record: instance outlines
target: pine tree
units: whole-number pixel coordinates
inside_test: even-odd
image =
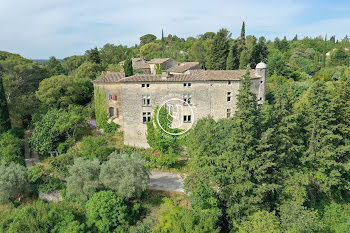
[[[128,77],[133,75],[133,70],[132,59],[128,58],[130,59],[125,60],[124,67],[123,66],[124,70],[125,76]]]
[[[209,69],[218,70],[225,70],[226,66],[226,62],[229,51],[229,46],[228,41],[229,33],[227,29],[220,29],[220,30],[214,37],[212,46],[210,48],[208,56],[210,56],[210,59],[207,59],[206,67]]]
[[[344,190],[348,183],[349,176],[345,170],[344,165],[350,149],[348,145],[344,144],[344,139],[337,129],[341,128],[336,119],[335,103],[331,99],[325,83],[317,80],[309,89],[306,94],[306,102],[301,109],[300,114],[304,116],[303,125],[306,131],[305,138],[307,149],[301,159],[305,167],[306,167],[314,185],[318,187],[317,191],[325,193],[329,195],[334,195],[339,194],[339,191]]]
[[[0,134],[7,131],[11,128],[11,124],[9,114],[8,107],[6,99],[5,92],[3,85],[3,80],[1,76],[0,78]]]
[[[322,67],[323,69],[326,65],[326,60],[327,46],[327,34],[325,37],[323,50],[322,59]]]
[[[102,63],[101,62],[101,60],[98,48],[96,47],[90,50],[87,50],[86,53],[88,61],[98,64]]]
[[[240,56],[239,65],[239,69],[246,69],[246,67],[247,67],[249,63],[249,58],[250,60],[248,53],[248,51],[247,50],[243,50]]]
[[[237,44],[238,48],[239,56],[241,56],[242,51],[246,49],[246,45],[245,30],[245,22],[242,23],[241,33],[240,37],[237,40]]]
[[[234,43],[231,47],[227,58],[226,65],[226,70],[233,70],[238,69],[239,65],[238,49],[237,48],[236,44]]]

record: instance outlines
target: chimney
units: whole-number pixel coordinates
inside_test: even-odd
[[[163,71],[161,75],[162,79],[162,80],[166,80],[169,76],[169,72],[165,71]]]

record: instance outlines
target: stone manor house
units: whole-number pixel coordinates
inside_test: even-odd
[[[172,66],[168,67],[162,74],[153,74],[153,65],[157,62],[169,61],[169,59],[162,58],[146,64],[150,66],[150,72],[126,77],[124,73],[120,73],[104,72],[99,78],[94,81],[95,88],[102,88],[105,92],[108,105],[107,111],[111,120],[118,124],[124,132],[124,143],[128,145],[147,148],[149,146],[146,139],[147,123],[154,114],[154,108],[163,104],[168,97],[182,99],[191,106],[183,105],[183,124],[189,124],[207,116],[212,116],[215,120],[232,117],[236,110],[236,96],[241,85],[240,78],[245,74],[246,70],[208,70],[198,69],[197,63],[182,64],[171,61]],[[263,103],[265,99],[267,65],[263,63],[259,63],[254,70],[250,71],[252,83],[251,89],[256,95],[259,103]],[[189,111],[188,107],[192,107],[193,113]]]

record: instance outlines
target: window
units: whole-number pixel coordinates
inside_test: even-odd
[[[231,116],[231,109],[227,109],[227,118],[230,118]]]
[[[112,117],[114,116],[114,108],[113,107],[109,107],[109,116]]]
[[[227,102],[231,102],[231,96],[232,98],[231,94],[233,94],[231,92],[227,92]]]
[[[260,83],[263,83],[263,81],[260,81]]]
[[[262,100],[262,97],[260,97],[259,100]]]
[[[232,84],[232,82],[230,81],[228,81],[228,85],[231,86]]]
[[[113,94],[112,96],[112,100],[117,100],[117,95]]]
[[[151,102],[150,95],[142,95],[142,106],[151,106]]]
[[[191,85],[191,83],[184,83],[184,85],[183,83],[184,87],[190,87]]]
[[[186,104],[191,105],[191,94],[184,94],[183,98],[184,102],[184,105],[188,105]]]
[[[113,96],[111,95],[109,95],[109,100],[112,100],[113,98]]]
[[[149,88],[150,86],[150,84],[146,84],[146,87]]]
[[[190,123],[191,121],[191,115],[184,115],[184,123]]]
[[[140,87],[145,88],[145,84],[144,83],[140,85],[142,86]]]
[[[151,121],[151,112],[143,112],[142,118],[143,117],[142,119],[144,124]]]
[[[182,84],[184,85],[185,88],[187,85],[187,83]]]

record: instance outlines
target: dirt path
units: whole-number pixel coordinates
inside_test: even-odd
[[[29,168],[35,165],[36,164],[40,163],[40,159],[38,154],[35,152],[31,152],[30,150],[29,143],[28,141],[31,135],[31,131],[30,130],[26,130],[24,136],[25,140],[25,146],[24,151],[26,167]]]
[[[149,181],[148,186],[149,189],[161,190],[170,191],[184,192],[183,185],[184,187],[184,180],[179,174],[167,172],[151,172]]]

